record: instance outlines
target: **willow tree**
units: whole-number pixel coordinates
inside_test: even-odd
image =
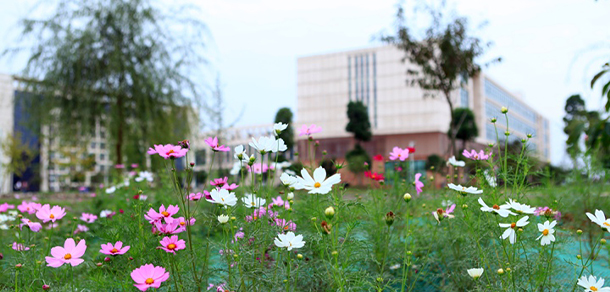
[[[446,101],[449,107],[449,112],[453,114],[455,106],[452,94],[467,82],[468,78],[475,76],[482,69],[474,60],[483,55],[490,43],[485,44],[479,38],[472,36],[468,28],[468,19],[464,17],[452,17],[448,19],[443,14],[443,7],[436,9],[428,7],[431,18],[430,26],[423,33],[421,39],[406,25],[403,7],[398,6],[396,31],[394,35],[383,36],[382,40],[386,43],[393,45],[406,54],[402,61],[407,61],[418,66],[407,70],[407,84],[411,86],[417,86],[424,90],[425,96],[434,97],[441,95]],[[456,139],[457,125],[452,123],[449,130],[453,154],[457,156]],[[499,58],[492,61],[499,61]]]
[[[207,31],[204,25],[191,17],[192,7],[180,7],[177,12],[170,7],[157,7],[158,3],[144,0],[60,0],[54,12],[44,19],[23,19],[20,23],[22,27],[22,43],[28,44],[34,43],[29,50],[29,59],[20,79],[28,90],[40,95],[30,105],[31,116],[40,118],[39,124],[52,125],[63,140],[77,145],[92,134],[97,122],[107,129],[107,138],[113,145],[114,160],[118,164],[123,163],[125,153],[129,154],[131,162],[142,159],[146,146],[152,143],[175,142],[184,138],[188,134],[197,114],[194,110],[201,99],[201,90],[194,80],[202,70],[199,66],[205,63],[202,54]],[[24,48],[14,48],[4,53],[22,53]]]

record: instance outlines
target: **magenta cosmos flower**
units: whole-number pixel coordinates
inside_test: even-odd
[[[176,205],[170,205],[166,208],[163,204],[158,211],[160,212],[156,212],[153,208],[150,209],[144,217],[149,221],[149,223],[153,224],[164,219],[166,223],[169,223],[175,219],[171,217],[174,215],[179,212],[179,207]]]
[[[419,180],[422,175],[421,173],[417,173],[416,175],[415,173],[415,178],[414,185],[416,189],[418,195],[423,191],[424,183]]]
[[[198,201],[204,197],[205,196],[201,193],[199,192],[197,193],[193,193],[189,194],[188,199],[192,201]]]
[[[223,177],[225,178],[216,178],[211,181],[210,180],[210,185],[214,186],[221,187],[228,183],[228,177]]]
[[[87,223],[91,223],[95,222],[98,218],[98,216],[93,214],[86,213],[82,213],[81,217],[80,218],[81,220],[86,222]]]
[[[42,205],[38,203],[22,201],[22,203],[18,206],[17,207],[18,210],[23,213],[34,214],[41,206]]]
[[[483,150],[481,150],[478,154],[474,149],[469,152],[465,149],[462,154],[467,158],[474,160],[487,160],[491,155],[491,151],[489,154],[485,154]]]
[[[189,149],[185,149],[180,146],[169,144],[165,144],[167,145],[154,145],[154,149],[150,147],[147,153],[152,155],[154,154],[158,154],[162,157],[166,159],[170,158],[174,159],[175,158],[179,158],[185,156]]]
[[[212,149],[213,151],[218,152],[226,152],[230,151],[230,148],[224,145],[219,145],[219,142],[217,137],[211,138],[213,137],[209,137],[203,141],[208,144]]]
[[[130,246],[124,246],[123,248],[123,244],[121,241],[117,241],[114,245],[112,243],[102,244],[101,243],[101,248],[100,253],[102,253],[108,255],[114,255],[112,256],[124,254],[130,249]]]
[[[403,149],[395,146],[390,154],[389,159],[393,161],[396,160],[405,161],[409,156],[409,150],[407,149]]]
[[[305,135],[310,136],[313,134],[318,133],[322,131],[322,128],[313,124],[309,125],[311,126],[304,125],[303,124],[299,130],[299,136],[303,136]]]
[[[152,228],[152,232],[155,234],[159,233],[160,234],[177,234],[182,232],[187,229],[185,229],[181,228],[178,220],[173,220],[172,222],[164,224],[159,221],[155,222],[153,227]]]
[[[26,251],[31,249],[29,247],[25,247],[23,244],[15,242],[13,242],[12,247],[13,250],[20,251]]]
[[[184,240],[179,239],[177,235],[174,235],[170,237],[165,237],[160,241],[161,247],[157,248],[162,249],[169,253],[175,253],[176,250],[180,250],[185,249],[186,245]]]
[[[194,225],[196,221],[196,219],[191,217],[191,219],[187,222],[184,217],[180,217],[176,219],[179,223],[180,229],[182,229],[182,231],[185,231],[186,229],[187,224],[190,226]]]
[[[54,222],[62,218],[66,215],[65,209],[59,206],[54,206],[51,208],[49,204],[44,204],[36,213],[36,217],[40,219],[44,223],[46,223],[50,221]]]
[[[0,204],[0,213],[2,213],[8,211],[10,209],[14,209],[15,207],[16,206],[6,203],[2,203],[4,204]]]
[[[24,225],[26,225],[34,232],[38,232],[42,227],[42,225],[40,223],[31,221],[31,220],[24,218],[20,220],[24,223],[20,224],[20,229],[22,229]]]
[[[137,283],[133,285],[141,291],[146,291],[149,287],[155,288],[159,288],[162,282],[167,281],[170,275],[167,271],[162,267],[153,266],[152,264],[146,264],[132,271],[131,274],[132,279]]]
[[[64,247],[58,246],[52,248],[51,253],[52,257],[45,257],[48,266],[56,268],[61,266],[64,264],[70,264],[75,267],[85,261],[81,258],[84,254],[87,248],[85,240],[80,240],[77,246],[72,238],[67,238],[64,243]]]

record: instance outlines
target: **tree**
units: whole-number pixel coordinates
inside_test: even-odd
[[[433,155],[428,156],[426,162],[426,170],[431,170],[432,172],[439,173],[443,173],[443,171],[445,164],[445,160],[440,156],[436,154],[431,154]]]
[[[347,168],[355,174],[359,174],[365,171],[367,168],[364,163],[371,165],[371,161],[370,157],[364,148],[360,144],[356,144],[354,148],[348,152],[346,154]]]
[[[16,133],[13,135],[7,135],[0,143],[0,152],[7,158],[6,162],[2,162],[0,165],[4,173],[7,177],[0,178],[0,190],[2,190],[5,182],[10,175],[22,176],[26,171],[36,157],[37,151],[34,149],[27,143],[22,142],[21,133]]]
[[[201,99],[200,90],[193,80],[196,76],[193,70],[205,60],[201,55],[206,28],[202,23],[187,17],[178,19],[175,15],[188,15],[189,7],[180,7],[178,12],[166,7],[157,8],[148,0],[60,0],[55,12],[46,19],[22,19],[24,40],[30,37],[34,39],[27,65],[20,79],[29,90],[43,97],[30,105],[32,115],[40,117],[43,125],[55,125],[63,141],[68,140],[80,141],[89,136],[98,122],[108,130],[107,138],[114,144],[114,157],[117,164],[123,163],[124,152],[133,153],[135,159],[143,159],[144,151],[153,143],[174,143],[188,135],[195,114],[193,108]],[[4,53],[19,53],[20,49],[10,49]]]
[[[482,68],[474,60],[482,55],[490,44],[483,44],[479,38],[471,36],[468,30],[468,20],[464,17],[452,17],[447,23],[443,23],[443,14],[442,9],[429,9],[432,21],[430,27],[425,30],[425,38],[417,39],[412,31],[405,24],[404,12],[402,7],[398,7],[396,32],[394,36],[383,36],[382,41],[395,46],[406,54],[403,61],[408,61],[418,66],[415,70],[411,69],[407,71],[407,84],[411,86],[418,86],[426,92],[426,96],[435,96],[439,93],[443,95],[452,114],[454,110],[454,106],[451,94],[462,85],[461,83],[477,74]],[[457,156],[456,139],[456,128],[452,127],[450,133],[453,154]]]
[[[294,130],[292,124],[293,114],[290,108],[285,107],[279,109],[276,114],[274,122],[279,123],[287,124],[289,126],[279,134],[279,138],[282,138],[288,149],[292,149],[294,145]]]
[[[450,138],[453,134],[452,129],[458,129],[455,132],[455,138],[463,141],[463,147],[466,147],[466,142],[474,140],[478,135],[478,129],[473,111],[468,108],[457,108],[453,110],[452,118],[450,124],[450,130],[448,131],[448,135]]]
[[[346,127],[346,131],[352,133],[354,137],[358,142],[363,141],[370,141],[372,137],[371,126],[367,106],[361,101],[349,101],[347,108],[347,114],[349,121]]]
[[[563,119],[565,124],[564,133],[568,135],[568,139],[566,141],[567,151],[574,159],[581,150],[579,144],[581,136],[586,130],[587,124],[586,126],[587,120],[585,116],[586,111],[585,108],[585,102],[580,95],[571,95],[566,101],[565,109],[566,113],[565,117]]]
[[[591,83],[591,87],[592,89],[597,82],[601,80],[599,79],[606,75],[606,73],[610,72],[610,62],[607,62],[609,63],[605,63],[602,67],[602,70],[599,72],[592,78]],[[605,110],[608,111],[610,110],[610,79],[607,79],[605,84],[602,86],[602,90],[601,91],[602,97],[606,96],[606,99]]]

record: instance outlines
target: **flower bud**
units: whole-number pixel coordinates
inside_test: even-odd
[[[326,221],[322,221],[321,224],[321,228],[322,226],[323,232],[324,230],[326,234],[330,234],[332,230],[332,225],[328,224]]]
[[[499,275],[503,275],[505,273],[503,269],[501,268],[497,270],[497,274]]]
[[[331,254],[332,256],[337,257],[338,257],[338,253],[339,255],[338,251],[332,251]]]
[[[287,199],[290,200],[292,200],[294,198],[294,194],[293,192],[289,192],[287,195]]]
[[[40,265],[42,264],[42,261],[36,261],[37,264]]]
[[[583,231],[580,229],[579,229],[576,231],[578,235],[582,235]]]
[[[378,281],[376,282],[382,283],[384,281],[382,277],[378,277],[376,280]]]
[[[412,198],[412,197],[409,193],[405,193],[403,197],[404,201],[408,203]]]
[[[463,209],[467,209],[468,207],[468,205],[467,204],[463,204],[462,207]]]
[[[426,206],[425,202],[423,205],[422,203],[422,208],[425,208]]]
[[[100,262],[99,262],[97,263],[96,264],[97,267],[101,267],[104,265]]]
[[[582,259],[581,255],[579,254],[575,256],[578,258],[576,259],[580,259],[578,260]]]
[[[502,113],[505,114],[509,111],[508,110],[506,107],[502,107],[501,110]]]
[[[312,217],[311,220],[312,221],[314,222],[318,220],[317,219],[316,217]]]
[[[234,254],[233,256],[235,260],[236,259],[238,258],[238,254]]]
[[[190,162],[190,166],[193,167],[194,167],[195,163],[194,162]]]
[[[494,146],[494,144],[493,143],[489,143],[488,146],[489,148],[493,148]]]
[[[497,121],[498,120],[494,117],[495,118],[491,118],[491,123],[496,123]]]
[[[3,258],[3,254],[1,252],[0,254],[0,260],[4,259]]]
[[[606,244],[606,239],[603,238],[600,240],[601,244]]]
[[[301,254],[297,254],[297,259],[302,260],[303,259],[303,255]]]
[[[526,135],[528,139],[531,139],[532,138],[532,134],[528,134]]]
[[[506,272],[511,272],[511,268],[509,266],[507,269],[506,267]]]
[[[104,260],[106,262],[108,262],[112,260],[108,257],[105,257]]]
[[[42,286],[42,289],[46,291],[50,289],[51,287],[49,285],[45,284]]]
[[[524,231],[523,228],[519,228],[518,230],[519,232],[523,232]]]
[[[522,144],[523,143],[526,143],[528,141],[525,139],[521,139]]]
[[[331,206],[325,209],[325,215],[329,220],[333,218],[335,214],[335,209]]]
[[[408,250],[410,251],[407,251],[407,255],[410,255],[408,256],[412,255],[412,251]]]
[[[20,263],[19,263],[15,265],[15,268],[18,269],[22,268],[22,264]]]
[[[385,221],[388,226],[390,226],[394,223],[395,217],[394,213],[391,211],[385,215]]]
[[[236,219],[236,217],[235,216],[231,216],[230,220],[231,219],[233,221],[237,220]]]
[[[510,136],[510,132],[509,131],[505,131],[504,135],[505,133],[505,136],[509,137],[507,136]]]
[[[327,155],[327,151],[325,150],[323,150],[322,153],[323,156],[326,156]]]
[[[128,260],[134,260],[134,258],[133,257],[129,257]]]

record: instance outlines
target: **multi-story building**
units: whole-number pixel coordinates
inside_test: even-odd
[[[447,136],[450,122],[450,110],[444,96],[440,93],[430,96],[420,88],[407,85],[407,69],[416,69],[415,65],[402,61],[404,53],[391,45],[298,58],[298,105],[297,112],[298,124],[317,124],[324,130],[314,137],[321,142],[318,150],[326,150],[329,157],[342,158],[354,145],[353,137],[345,129],[348,120],[346,113],[348,101],[361,101],[367,105],[374,138],[363,145],[371,155],[382,154],[387,155],[394,146],[417,148],[414,157],[417,168],[423,168],[425,159],[432,154],[450,156],[450,142]],[[479,135],[474,142],[485,145],[496,140],[495,130],[489,120],[493,117],[502,118],[500,109],[503,105],[509,109],[509,126],[512,139],[521,139],[532,133],[531,145],[543,160],[550,160],[549,129],[548,120],[528,105],[518,96],[505,89],[483,72],[473,78],[462,80],[460,88],[451,93],[451,98],[455,107],[469,107],[475,114]],[[501,140],[505,131],[504,120],[499,118],[498,129]],[[298,146],[303,147],[306,141],[300,140]]]

